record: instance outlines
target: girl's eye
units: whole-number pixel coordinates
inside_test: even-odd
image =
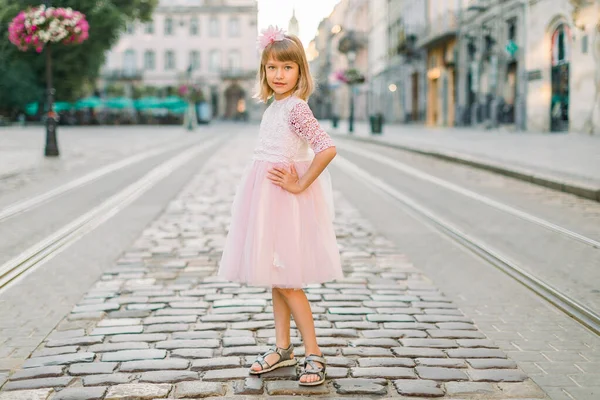
[[[293,67],[289,66],[284,67],[288,70],[293,69],[291,68]]]

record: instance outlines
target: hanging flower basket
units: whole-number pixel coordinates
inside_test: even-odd
[[[22,11],[13,19],[9,27],[9,40],[22,51],[26,51],[33,47],[39,53],[43,51],[44,46],[50,43],[61,43],[66,44],[81,43],[89,37],[89,25],[84,14],[69,8],[57,8],[40,5],[40,6]]]
[[[187,99],[192,102],[195,103],[206,101],[205,100],[203,92],[199,87],[195,86],[181,85],[178,90],[180,96]]]
[[[357,69],[353,68],[350,69],[337,71],[335,74],[335,78],[339,81],[348,84],[359,84],[364,83],[366,79]]]

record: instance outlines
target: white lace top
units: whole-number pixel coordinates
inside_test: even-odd
[[[294,96],[290,96],[282,100],[275,100],[265,111],[261,122],[257,147],[254,152],[253,159],[274,162],[283,162],[287,163],[312,160],[313,156],[311,148],[316,154],[334,145],[330,137],[320,126],[306,102]]]

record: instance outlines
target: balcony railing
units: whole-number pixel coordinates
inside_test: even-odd
[[[473,11],[478,12],[485,11],[488,7],[490,4],[489,0],[469,0],[468,4],[467,5],[467,11]]]
[[[110,70],[106,70],[102,71],[102,77],[106,79],[115,80],[141,80],[143,77],[143,71],[138,69],[114,69]]]
[[[221,79],[233,80],[240,79],[238,80],[250,79],[254,79],[256,76],[256,70],[229,69],[223,69],[220,73]]]
[[[448,10],[429,21],[428,25],[422,30],[420,37],[417,43],[417,47],[428,47],[440,42],[456,36],[458,28],[458,16],[456,11],[452,10]]]

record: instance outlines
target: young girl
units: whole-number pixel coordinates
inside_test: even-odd
[[[300,385],[319,385],[325,381],[325,361],[317,344],[313,318],[309,302],[302,288],[308,285],[338,279],[343,276],[338,248],[332,222],[333,214],[331,187],[325,169],[337,153],[330,137],[322,130],[306,102],[313,89],[313,83],[303,46],[296,36],[286,34],[278,28],[270,27],[259,36],[259,48],[262,52],[257,97],[265,103],[271,96],[275,99],[265,112],[260,127],[258,144],[254,152],[253,161],[236,194],[232,210],[232,219],[219,270],[219,276],[235,282],[271,287],[276,336],[276,345],[258,358],[250,369],[250,374],[259,374],[296,363],[290,339],[290,316],[292,316],[302,336],[306,357],[299,381]]]

